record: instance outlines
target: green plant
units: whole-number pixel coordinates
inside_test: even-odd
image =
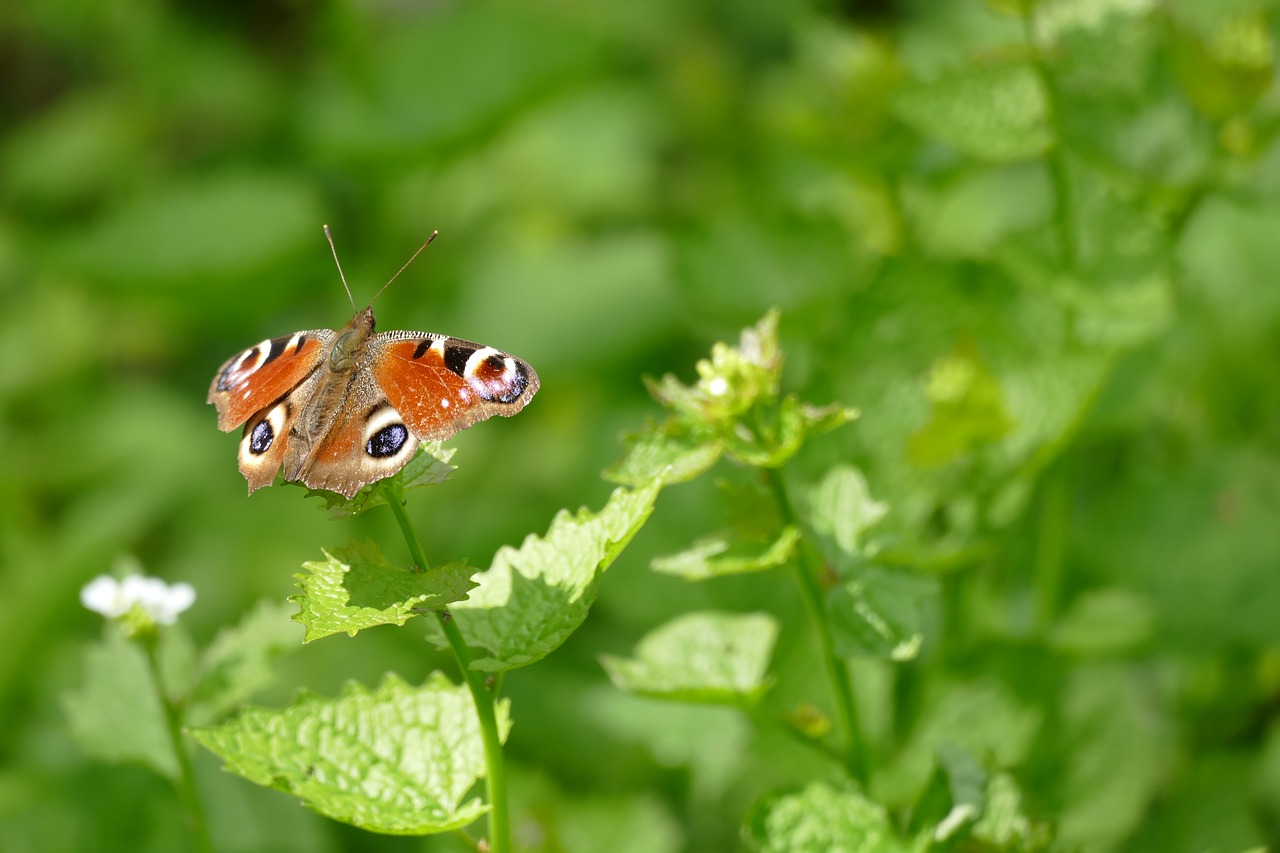
[[[228,769],[262,785],[289,791],[319,813],[377,833],[422,835],[458,830],[487,814],[487,850],[511,850],[511,834],[502,741],[510,725],[508,704],[499,693],[504,672],[537,662],[558,647],[585,619],[600,577],[648,517],[661,480],[635,490],[618,489],[601,513],[559,514],[544,537],[529,536],[520,548],[502,548],[486,572],[458,562],[432,567],[404,509],[406,489],[444,482],[452,453],[429,443],[397,476],[373,484],[349,500],[327,492],[316,492],[335,513],[352,515],[385,505],[396,519],[413,563],[407,567],[391,564],[373,542],[324,549],[325,560],[305,563],[293,618],[304,625],[306,642],[429,615],[439,628],[432,640],[452,651],[463,683],[455,684],[438,671],[418,686],[389,673],[374,690],[353,683],[335,700],[304,693],[283,709],[241,709],[232,720],[203,726],[200,721],[227,709],[228,697],[242,698],[262,686],[263,663],[280,653],[279,643],[262,643],[262,613],[224,634],[206,651],[198,667],[189,653],[177,687],[160,682],[155,640],[143,642],[155,676],[149,690],[128,679],[129,696],[114,697],[115,685],[96,677],[71,703],[83,742],[103,757],[137,759],[176,779],[193,816],[200,814],[185,748],[176,734],[183,721],[198,742],[220,756]],[[170,741],[122,751],[112,733],[132,722],[145,737],[153,735],[135,708],[163,705]],[[108,663],[125,670],[136,653],[131,645],[110,641],[91,655],[90,672],[101,673]],[[486,783],[486,798],[467,797],[481,777]],[[195,835],[208,848],[201,819],[192,818]]]
[[[386,507],[395,518],[413,564],[397,566],[372,542],[323,549],[325,559],[304,564],[293,619],[305,627],[305,641],[433,616],[432,642],[453,652],[461,684],[438,671],[416,686],[389,672],[375,689],[352,683],[335,699],[302,693],[284,709],[242,708],[228,721],[200,725],[259,687],[280,642],[265,642],[263,620],[279,612],[268,607],[220,637],[197,664],[188,650],[177,689],[161,678],[155,620],[133,629],[126,608],[123,635],[141,637],[152,674],[152,689],[139,689],[133,678],[124,704],[99,676],[71,704],[83,740],[91,751],[114,758],[137,758],[176,780],[201,848],[209,849],[180,727],[221,758],[227,769],[257,783],[292,793],[317,812],[376,833],[415,835],[460,832],[483,815],[488,821],[485,850],[510,851],[512,835],[503,744],[513,714],[500,689],[505,672],[536,663],[559,647],[585,621],[601,576],[646,521],[663,486],[698,478],[724,457],[748,475],[721,488],[739,523],[735,533],[701,540],[684,552],[655,560],[655,569],[695,581],[784,568],[791,573],[807,619],[787,629],[815,631],[836,721],[799,709],[780,719],[762,710],[773,644],[782,626],[770,613],[689,612],[650,632],[629,658],[606,656],[601,661],[616,686],[639,696],[736,707],[761,726],[778,728],[839,766],[844,782],[764,795],[744,824],[747,836],[759,850],[789,850],[797,832],[836,848],[883,836],[882,850],[897,849],[890,815],[869,797],[870,751],[858,720],[848,658],[865,654],[891,661],[911,660],[920,650],[922,600],[937,593],[930,581],[877,566],[871,530],[886,512],[855,468],[837,465],[793,500],[784,467],[812,438],[853,421],[857,412],[839,404],[815,407],[780,393],[783,359],[777,335],[776,312],[743,332],[739,345],[717,344],[691,387],[668,375],[650,389],[671,417],[629,437],[629,452],[608,474],[622,484],[601,512],[557,515],[546,535],[500,551],[486,572],[459,561],[432,567],[404,508],[408,489],[445,482],[453,453],[429,443],[403,471],[348,498],[313,490],[340,517]],[[1003,831],[1003,849],[1032,849],[1043,836],[1018,810],[1019,792],[1007,775],[988,776],[971,754],[954,747],[940,767],[950,785],[939,815],[914,815],[916,850],[961,834],[986,842]],[[169,741],[123,751],[110,735],[129,716],[159,700]],[[115,639],[94,652],[90,671],[126,670],[136,652]],[[485,781],[485,798],[471,796],[480,778]]]
[[[282,604],[256,641],[236,627],[253,600],[290,594],[290,565],[358,560],[371,539],[393,565],[415,562],[385,507],[333,526],[285,488],[249,501],[200,395],[216,363],[245,340],[342,318],[341,292],[314,229],[331,220],[352,240],[353,279],[382,281],[385,266],[439,226],[439,252],[388,296],[384,320],[404,328],[443,329],[507,345],[536,363],[547,389],[524,416],[456,440],[464,466],[447,489],[421,490],[406,507],[431,558],[486,557],[569,505],[606,503],[598,472],[618,455],[614,437],[654,408],[637,376],[689,373],[696,356],[779,305],[785,393],[858,407],[857,423],[816,436],[775,472],[797,521],[781,519],[768,472],[679,433],[648,442],[655,462],[701,470],[697,451],[721,454],[714,468],[663,491],[643,532],[606,576],[589,620],[540,665],[498,676],[514,722],[503,748],[516,842],[539,852],[730,850],[746,831],[756,844],[821,837],[810,812],[846,808],[890,843],[989,848],[1001,813],[1029,844],[1048,826],[1059,851],[1255,849],[1280,839],[1279,584],[1280,406],[1280,113],[1272,0],[1054,0],[602,4],[565,0],[550,4],[143,4],[8,4],[0,222],[0,397],[4,474],[0,479],[0,848],[18,853],[57,849],[175,850],[183,817],[162,776],[97,760],[169,749],[161,703],[120,717],[93,692],[88,717],[156,723],[148,747],[129,728],[102,726],[107,749],[73,750],[58,702],[74,682],[152,690],[145,654],[119,668],[96,646],[83,677],[71,663],[100,624],[67,602],[119,552],[200,588],[200,604],[156,637],[163,686],[187,728],[213,726],[244,701],[285,709],[298,689],[341,698],[344,677],[377,694],[388,670],[419,686],[442,668],[465,697],[452,655],[406,640],[437,617],[308,644]],[[393,847],[457,853],[460,834],[393,840],[356,831],[222,772],[211,752],[195,750],[191,769],[216,847],[318,853]],[[667,685],[675,701],[613,689],[597,659],[643,685],[691,635],[747,666]],[[180,672],[211,671],[215,645],[263,675],[256,692],[205,705]],[[795,566],[813,568],[836,655],[847,668],[856,725],[847,727]],[[826,519],[812,507],[864,507],[865,523]],[[766,566],[691,584],[673,573]],[[288,665],[266,669],[273,643]]]

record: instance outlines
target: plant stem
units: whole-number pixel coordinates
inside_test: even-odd
[[[511,849],[509,809],[502,743],[497,721],[494,697],[489,690],[484,676],[472,668],[470,654],[460,630],[447,608],[438,612],[438,619],[473,698],[479,723],[486,764],[486,789],[489,806],[488,819],[488,850],[492,853],[507,853]],[[401,530],[413,559],[422,570],[428,571],[430,566],[402,501],[394,496],[387,502]]]
[[[191,760],[182,737],[182,722],[180,710],[165,689],[157,652],[157,636],[142,637],[140,643],[144,649],[156,693],[163,708],[167,732],[178,766],[179,774],[174,783],[184,814],[194,849],[200,853],[212,853],[213,848],[199,795],[195,783]]]
[[[1069,493],[1064,474],[1057,468],[1051,468],[1045,478],[1040,503],[1034,563],[1037,629],[1042,633],[1048,631],[1056,614],[1070,514]]]
[[[823,567],[822,561],[815,553],[807,537],[802,537],[800,547],[801,559],[790,564],[803,602],[818,635],[821,656],[830,681],[838,729],[844,744],[844,763],[853,777],[865,787],[868,781],[867,749],[861,731],[847,665],[836,651],[818,580]],[[784,522],[801,530],[805,529],[795,512],[778,469],[768,468],[763,470],[774,495]]]
[[[1036,41],[1030,4],[1026,4],[1022,11],[1023,36],[1030,54],[1030,65],[1043,87],[1046,99],[1047,121],[1054,133],[1054,143],[1046,158],[1055,194],[1055,223],[1058,230],[1063,267],[1070,272],[1076,269],[1078,258],[1078,248],[1075,231],[1076,214],[1070,167],[1065,155],[1062,141],[1064,133],[1056,86]]]

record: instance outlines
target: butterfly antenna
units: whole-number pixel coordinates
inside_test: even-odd
[[[432,234],[426,240],[391,278],[377,293],[371,301],[370,306],[396,279],[436,237],[438,234],[438,230],[433,230]]]
[[[360,310],[355,307],[354,300],[346,279],[336,252],[336,247],[329,227],[326,223],[323,228],[326,237],[330,245],[334,260],[337,267],[343,284],[352,305],[353,310]]]

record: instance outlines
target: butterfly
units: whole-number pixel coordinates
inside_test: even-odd
[[[343,328],[303,331],[263,341],[226,360],[213,379],[206,400],[217,408],[219,430],[229,431],[244,423],[238,454],[239,468],[248,481],[250,493],[273,482],[278,471],[288,480],[353,497],[363,486],[396,473],[414,456],[420,441],[441,440],[494,415],[511,416],[522,410],[539,388],[539,378],[529,363],[492,347],[445,335],[407,331],[376,332],[372,301]],[[324,230],[338,262],[327,224]],[[434,232],[409,262],[435,238]],[[344,287],[351,296],[339,264]]]

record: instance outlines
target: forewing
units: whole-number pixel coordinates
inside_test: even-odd
[[[445,439],[465,428],[495,415],[510,416],[520,411],[539,389],[539,379],[532,367],[522,360],[494,348],[461,339],[424,333],[396,331],[376,335],[370,343],[370,360],[373,376],[387,400],[417,437],[424,441]]]
[[[321,367],[334,335],[333,330],[311,330],[267,340],[232,357],[220,367],[211,384],[206,401],[217,407],[219,430],[228,431],[281,400]]]

